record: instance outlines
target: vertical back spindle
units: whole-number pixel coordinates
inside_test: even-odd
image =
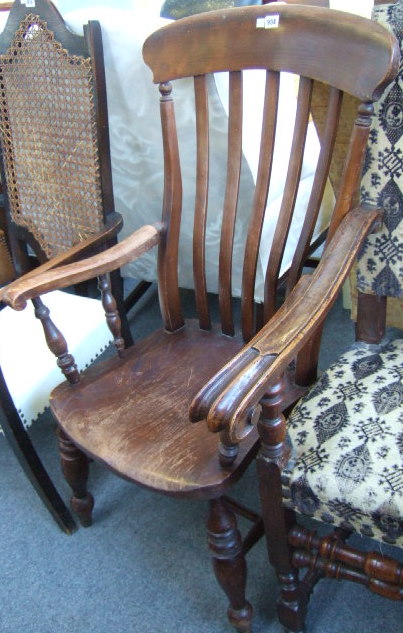
[[[242,73],[237,71],[231,71],[229,75],[229,107],[227,175],[219,258],[219,301],[221,322],[223,334],[234,335],[234,328],[232,308],[232,258],[234,231],[238,198],[242,153],[242,126],[243,104]]]
[[[266,81],[259,161],[253,204],[253,208],[245,248],[245,257],[242,282],[242,331],[244,340],[248,341],[255,334],[254,317],[254,293],[256,273],[260,241],[271,176],[276,129],[279,88],[279,72],[269,71],[266,74]]]
[[[291,148],[289,165],[285,185],[279,216],[268,261],[265,282],[264,315],[265,322],[274,314],[276,308],[275,304],[278,279],[283,254],[288,235],[297,196],[301,172],[310,111],[310,107],[313,84],[313,80],[301,76],[299,87],[294,132]]]
[[[319,155],[310,197],[303,225],[298,243],[294,255],[291,267],[287,275],[287,282],[286,291],[288,295],[297,282],[301,274],[304,263],[308,253],[319,212],[327,180],[329,173],[333,150],[336,137],[342,102],[342,92],[333,87],[330,90],[323,136],[321,140],[321,147]]]
[[[160,305],[165,327],[169,331],[173,331],[183,326],[184,322],[182,314],[179,292],[178,277],[178,249],[182,204],[182,184],[178,143],[173,100],[171,96],[172,87],[170,83],[164,83],[159,86],[161,97],[160,103],[164,159],[164,191],[162,221],[165,226],[165,230],[162,234],[158,252],[158,272]]]
[[[205,246],[208,194],[209,158],[209,136],[207,79],[205,75],[195,77],[194,81],[196,116],[197,158],[196,190],[193,247],[193,262],[195,298],[201,329],[210,329],[211,325],[207,296],[205,261]]]

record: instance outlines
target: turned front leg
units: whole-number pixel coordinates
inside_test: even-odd
[[[76,447],[76,446],[59,427],[58,432],[58,439],[62,470],[65,478],[71,488],[73,493],[70,501],[72,510],[76,513],[82,526],[89,527],[92,523],[92,512],[94,504],[93,496],[87,491],[87,484],[89,472],[89,461],[86,455]]]
[[[258,428],[261,440],[261,448],[257,457],[257,468],[261,502],[269,559],[275,570],[280,584],[281,592],[277,605],[279,620],[289,631],[298,632],[303,630],[309,592],[305,591],[305,586],[301,586],[297,570],[292,563],[292,548],[288,541],[288,533],[295,520],[293,512],[284,512],[282,493],[282,484],[281,477],[283,468],[288,459],[285,442],[286,438],[286,422],[282,413],[283,391],[283,382],[281,379],[277,384],[272,385],[261,402],[262,408],[262,415],[258,424]]]
[[[207,524],[208,532],[208,542],[212,557],[213,567],[217,580],[229,599],[230,605],[227,612],[230,623],[241,633],[251,633],[252,606],[245,599],[245,591],[247,571],[245,557],[242,551],[242,541],[234,513],[227,508],[223,498],[210,500],[209,515]]]

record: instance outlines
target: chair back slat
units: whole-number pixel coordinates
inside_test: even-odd
[[[264,319],[268,320],[276,310],[276,294],[281,263],[289,231],[297,197],[302,165],[310,112],[310,105],[313,86],[313,80],[301,76],[298,93],[297,107],[293,137],[290,154],[289,164],[279,216],[268,261],[265,279]]]
[[[179,236],[182,206],[182,183],[178,142],[173,101],[171,97],[172,85],[163,83],[160,87],[161,97],[161,118],[164,154],[164,189],[162,219],[166,229],[162,236],[158,256],[158,273],[160,306],[165,327],[169,332],[183,326],[183,320],[179,294],[178,275],[178,258]]]
[[[221,235],[219,263],[219,300],[222,329],[225,334],[232,335],[234,331],[234,327],[232,311],[232,254],[237,206],[238,200],[242,155],[242,125],[243,105],[242,72],[236,71],[229,73],[229,106],[227,176]]]
[[[210,329],[211,325],[207,296],[205,253],[206,224],[207,216],[208,192],[209,162],[209,139],[207,79],[205,75],[200,75],[195,78],[194,82],[196,113],[197,163],[195,211],[193,245],[193,260],[195,295],[195,300],[201,329]]]
[[[248,340],[255,334],[254,299],[254,292],[261,234],[264,219],[272,169],[277,118],[277,114],[280,80],[280,73],[267,70],[263,112],[262,133],[258,167],[251,220],[245,248],[245,257],[242,282],[242,330],[244,341]]]
[[[159,287],[166,328],[171,329],[184,325],[177,287],[181,281],[189,288],[189,280],[183,271],[188,262],[178,260],[179,238],[187,239],[189,218],[193,229],[193,274],[200,328],[208,329],[213,321],[213,301],[209,315],[208,293],[218,293],[220,329],[227,335],[237,335],[240,329],[245,342],[250,340],[262,323],[274,313],[283,297],[279,287],[289,292],[300,277],[304,263],[317,240],[323,240],[331,216],[330,235],[351,209],[359,183],[359,173],[365,149],[371,104],[396,71],[399,61],[395,42],[384,28],[358,17],[319,8],[276,4],[263,7],[234,8],[192,16],[168,25],[152,34],[144,44],[143,55],[163,93],[162,111],[165,170],[164,220],[166,233],[159,248]],[[181,177],[173,105],[164,93],[166,83],[183,78],[194,78],[196,114],[195,218],[190,218],[188,204],[184,210],[181,229]],[[357,120],[340,186],[335,210],[326,208],[328,215],[320,215],[331,163],[340,111],[341,94],[345,91],[362,103]],[[330,86],[324,130],[318,143],[310,117],[314,82]],[[178,101],[178,118],[191,120]],[[233,296],[241,299],[241,323],[237,324],[238,303]],[[186,147],[186,174],[193,167]],[[298,95],[295,89],[294,76],[299,77]],[[189,251],[185,242],[181,254]],[[223,122],[227,113],[228,127]]]
[[[307,257],[323,197],[324,191],[329,173],[339,120],[343,93],[338,89],[331,87],[329,93],[326,116],[323,134],[321,140],[321,147],[312,188],[302,229],[300,239],[296,247],[292,263],[290,269],[287,274],[286,294],[288,295],[297,282],[300,277],[304,263]]]

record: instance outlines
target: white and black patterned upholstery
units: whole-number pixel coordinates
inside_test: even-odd
[[[285,505],[322,521],[338,525],[387,542],[403,545],[403,392],[402,377],[403,339],[378,345],[358,343],[328,369],[310,392],[298,403],[289,420],[289,435],[294,451],[287,470],[283,472]]]
[[[403,116],[403,63],[394,82],[389,85],[381,99],[375,105],[375,115],[372,126],[363,173],[361,188],[361,199],[364,204],[376,205],[384,209],[384,223],[380,232],[369,236],[358,261],[357,276],[357,289],[363,292],[392,297],[403,297],[403,291]],[[401,51],[403,47],[403,0],[400,0],[394,4],[374,6],[373,19],[392,29],[400,43]]]
[[[325,372],[315,386],[299,403],[290,417],[288,426],[292,457],[283,473],[283,494],[286,506],[326,523],[331,523],[392,544],[403,546],[403,339],[376,345],[357,343]],[[361,292],[392,297],[403,297],[403,63],[398,75],[376,104],[376,113],[371,130],[361,187],[362,202],[384,208],[384,222],[381,231],[368,237],[360,256],[357,268],[357,288]],[[403,0],[393,4],[374,6],[373,18],[392,29],[403,47]]]

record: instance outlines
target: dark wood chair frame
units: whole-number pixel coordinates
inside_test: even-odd
[[[87,252],[94,252],[117,243],[116,236],[122,225],[121,216],[114,211],[114,205],[109,148],[108,116],[101,30],[98,22],[93,21],[84,27],[84,37],[73,34],[66,27],[62,17],[54,5],[48,0],[36,0],[35,9],[27,7],[17,0],[12,5],[9,17],[3,32],[0,36],[0,54],[4,54],[13,40],[15,32],[24,18],[32,13],[45,21],[55,37],[70,54],[90,58],[92,63],[99,149],[100,170],[105,228],[68,253],[66,257],[59,255],[46,263],[50,268],[83,256]],[[15,408],[3,377],[1,374],[0,387],[0,395],[2,407],[2,428],[24,470],[38,494],[60,527],[69,534],[75,530],[75,523],[61,499],[39,457]],[[36,266],[47,261],[48,257],[30,231],[12,220],[9,206],[7,184],[3,161],[1,156],[1,181],[3,185],[6,233],[15,271],[15,277],[19,277]],[[128,346],[133,342],[126,314],[136,299],[136,295],[125,306],[123,292],[123,280],[119,271],[112,271],[111,282],[115,298],[120,308],[123,336]],[[76,285],[76,291],[82,294],[93,293],[93,288],[84,283]],[[141,287],[137,291],[141,297]]]
[[[51,398],[52,410],[59,424],[60,449],[65,476],[73,491],[72,506],[84,526],[92,522],[93,499],[86,486],[90,459],[97,459],[125,478],[168,495],[209,499],[208,534],[215,573],[230,602],[228,617],[238,631],[250,632],[252,609],[245,597],[246,566],[244,553],[262,532],[257,516],[227,499],[227,489],[240,478],[258,450],[258,428],[263,444],[260,459],[271,472],[282,455],[285,427],[282,415],[316,377],[317,356],[322,324],[343,283],[364,240],[380,218],[380,210],[354,207],[373,109],[372,104],[396,74],[400,56],[396,38],[380,26],[357,17],[306,6],[273,5],[216,11],[178,20],[153,34],[144,43],[143,56],[160,88],[165,174],[162,223],[143,227],[123,241],[92,257],[55,268],[43,266],[6,287],[0,297],[14,309],[24,309],[27,299],[100,275],[104,306],[120,357],[92,367],[81,380],[60,333],[56,332],[48,316],[43,321],[49,346],[58,358],[68,380],[55,389]],[[230,98],[228,168],[219,259],[219,308],[221,328],[212,327],[206,289],[204,240],[208,193],[208,74],[222,71],[230,72]],[[242,71],[251,68],[266,68],[265,113],[257,181],[249,230],[246,239],[241,306],[241,335],[235,327],[231,298],[232,243],[238,195],[242,148]],[[184,321],[178,284],[178,249],[182,195],[181,177],[171,80],[194,76],[197,117],[197,165],[193,265],[199,321]],[[301,75],[294,137],[285,193],[265,281],[265,299],[261,317],[255,310],[254,291],[259,244],[270,178],[280,70]],[[116,307],[104,276],[158,244],[159,291],[163,328],[130,348],[124,349]],[[331,84],[326,130],[300,241],[286,279],[286,297],[280,308],[276,310],[280,265],[290,225],[300,176],[313,80]],[[313,275],[302,275],[329,170],[343,90],[361,100],[328,233],[325,251]],[[252,531],[242,545],[233,510],[253,519]],[[271,14],[279,16],[279,29],[257,28]],[[202,426],[189,426],[188,422],[206,421],[208,430],[219,434],[219,441]],[[202,467],[194,482],[187,469],[195,463]],[[101,414],[101,394],[108,414]],[[182,359],[189,358],[192,372]]]

